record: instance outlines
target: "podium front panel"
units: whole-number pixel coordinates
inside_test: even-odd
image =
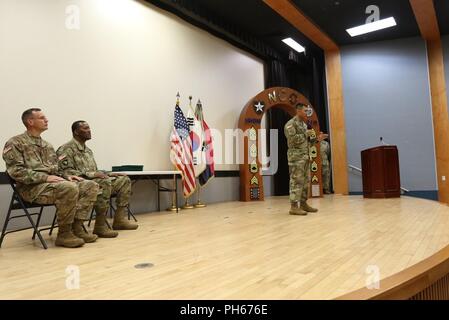
[[[361,151],[362,163],[363,195],[368,198],[379,198],[400,197],[400,185],[399,164],[398,151],[396,146],[381,146]]]

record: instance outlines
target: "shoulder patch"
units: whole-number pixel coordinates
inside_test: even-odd
[[[3,153],[4,154],[5,154],[11,150],[12,150],[12,146],[8,146],[4,148]]]
[[[66,155],[60,155],[58,158],[59,162],[60,161],[66,158]]]
[[[293,135],[296,134],[296,131],[293,125],[288,125],[287,127],[287,131],[289,135]]]

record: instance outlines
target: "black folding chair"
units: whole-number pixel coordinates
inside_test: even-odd
[[[50,227],[39,229],[39,224],[41,220],[42,215],[44,207],[54,206],[54,204],[45,204],[45,205],[33,203],[26,202],[20,195],[17,190],[16,183],[7,173],[4,173],[13,191],[9,207],[2,230],[0,238],[0,248],[2,244],[4,239],[7,234],[21,231],[30,229],[34,230],[32,238],[34,241],[36,234],[45,250],[48,248],[46,243],[41,234],[41,231],[50,229]],[[21,218],[23,217],[27,217],[31,225],[32,226],[23,228],[6,231],[10,221],[17,218]],[[13,210],[23,210],[25,214],[17,215],[12,215]],[[30,212],[29,208],[30,209],[36,209],[40,210],[37,212]],[[32,216],[37,216],[37,220],[38,221],[34,222]],[[55,215],[54,222],[56,218],[56,213]]]
[[[3,242],[3,240],[6,234],[30,229],[34,230],[32,238],[34,240],[36,235],[38,235],[40,241],[45,249],[48,249],[47,245],[45,241],[41,235],[41,231],[50,230],[49,235],[51,235],[54,228],[57,228],[58,226],[56,222],[57,217],[56,212],[53,218],[51,227],[39,228],[44,207],[54,206],[54,204],[44,204],[30,203],[24,200],[20,195],[17,190],[16,186],[16,182],[6,173],[0,173],[2,179],[6,179],[13,189],[13,193],[7,215],[3,226],[1,235],[0,240],[0,249]],[[8,225],[11,220],[23,217],[27,217],[30,222],[31,226],[29,227],[17,229],[6,231]],[[12,211],[22,209],[26,214],[12,216]],[[28,209],[33,209],[38,207],[39,211],[32,213]],[[37,215],[37,220],[36,224],[31,217]],[[82,226],[87,233],[87,231],[84,225]]]

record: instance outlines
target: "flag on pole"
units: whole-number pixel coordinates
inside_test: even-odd
[[[203,186],[214,176],[214,157],[213,150],[212,137],[209,126],[207,124],[204,119],[201,101],[199,99],[196,106],[195,115],[198,120],[201,124],[204,138],[203,141],[203,145],[202,150],[205,161],[206,167],[198,177],[200,185]]]
[[[177,100],[174,113],[174,125],[171,136],[171,144],[170,157],[172,162],[178,170],[182,172],[183,192],[185,198],[189,197],[195,190],[196,186],[192,150],[192,144],[190,136],[189,127],[182,111],[179,106],[179,102]]]
[[[187,114],[187,122],[189,126],[190,134],[192,145],[193,162],[195,173],[195,177],[198,177],[206,168],[206,161],[205,154],[202,149],[203,148],[204,134],[201,122],[197,118],[194,111],[190,101],[189,106]],[[189,98],[191,99],[191,95]]]

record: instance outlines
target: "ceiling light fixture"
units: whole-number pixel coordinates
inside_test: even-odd
[[[394,18],[390,17],[385,19],[378,20],[374,22],[351,28],[346,30],[351,36],[352,37],[383,29],[391,27],[396,26],[396,22]]]
[[[298,52],[301,53],[305,51],[305,48],[298,43],[294,40],[291,38],[287,38],[282,40],[283,42]]]

